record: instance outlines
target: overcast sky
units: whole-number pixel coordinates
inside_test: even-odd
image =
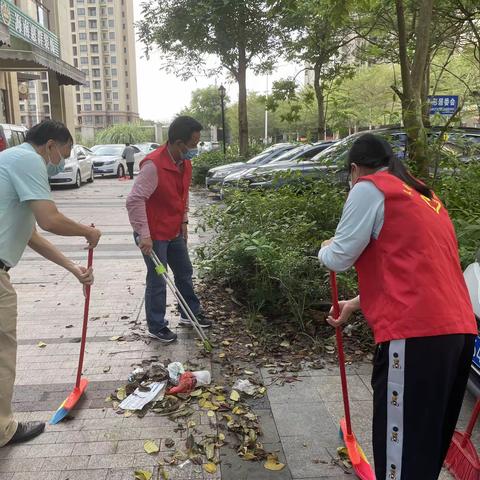
[[[144,58],[143,46],[137,39],[136,46],[138,94],[139,104],[139,112],[141,118],[167,122],[184,107],[189,105],[192,91],[198,88],[202,88],[215,84],[219,86],[223,83],[227,89],[228,95],[233,102],[238,96],[238,86],[234,83],[229,84],[226,75],[215,78],[198,77],[185,82],[172,75],[160,70],[160,59],[159,54],[153,53],[148,61]],[[269,78],[269,86],[273,80],[294,75],[303,67],[283,62]],[[247,90],[265,93],[267,84],[266,76],[256,76],[250,73],[247,77]],[[141,19],[141,0],[134,0],[135,22]],[[298,80],[303,82],[303,74],[299,74]]]

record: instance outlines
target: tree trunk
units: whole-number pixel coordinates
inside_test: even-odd
[[[239,47],[239,59],[238,78],[237,78],[239,90],[238,109],[239,131],[239,150],[240,156],[246,156],[248,153],[248,128],[247,105],[246,73],[246,56],[244,47]]]
[[[314,71],[314,88],[316,96],[318,112],[318,123],[317,128],[318,136],[318,140],[325,139],[326,135],[325,112],[325,106],[323,88],[320,77],[321,66],[315,64]]]
[[[430,41],[430,33],[433,5],[433,0],[418,0],[419,10],[415,29],[416,39],[414,58],[410,64],[407,51],[407,34],[405,20],[403,0],[395,0],[399,40],[399,53],[403,91],[401,99],[403,120],[408,139],[407,148],[409,158],[416,166],[417,174],[424,178],[428,177],[429,167],[427,137],[423,122],[422,97],[422,91],[425,87],[425,77]]]

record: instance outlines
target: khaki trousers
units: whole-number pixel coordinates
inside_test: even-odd
[[[17,313],[17,298],[16,293],[10,282],[10,278],[7,272],[0,270],[0,447],[4,446],[12,437],[16,431],[17,427],[17,422],[13,419],[12,408],[11,404],[12,400],[16,368],[16,358],[17,344],[16,335]]]

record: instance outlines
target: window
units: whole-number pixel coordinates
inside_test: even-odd
[[[79,20],[78,23],[78,27],[81,28],[85,28],[86,26],[86,21],[84,20]]]
[[[83,66],[84,65],[88,64],[88,57],[80,57],[80,62]]]
[[[108,80],[105,81],[105,86],[106,88],[110,88],[110,81]]]
[[[74,11],[70,11],[70,19],[73,20],[75,19],[75,16]]]
[[[101,87],[101,82],[97,80],[93,81],[93,88],[96,89],[100,89]]]
[[[124,52],[126,55],[127,51],[127,49],[125,46],[124,48]]]
[[[90,20],[88,21],[89,25],[89,29],[90,28],[96,29],[97,27],[97,20]]]
[[[83,106],[83,110],[86,111],[90,111],[92,110],[91,105],[92,104],[84,104]]]
[[[49,101],[49,95],[47,94],[43,94],[42,97],[43,103],[48,103]]]
[[[111,52],[115,52],[116,51],[116,47],[115,44],[111,44],[110,46],[110,50]]]
[[[126,99],[129,100],[129,94],[126,94]]]
[[[104,44],[103,47],[103,51],[104,53],[108,52],[108,45]]]
[[[44,105],[44,113],[49,114],[50,114],[50,106],[48,105]]]
[[[112,64],[116,64],[117,63],[116,61],[116,57],[114,56],[111,57],[111,62]]]
[[[127,59],[125,59],[124,62],[125,65],[128,65]]]
[[[111,111],[112,105],[111,103],[107,103],[107,108],[106,106],[107,110],[107,111]]]
[[[92,76],[95,77],[100,77],[100,69],[92,69]]]
[[[98,33],[96,32],[90,32],[89,35],[89,39],[92,41],[97,41],[98,39]]]
[[[99,57],[91,57],[92,65],[98,65],[100,64]]]
[[[85,83],[85,88],[90,88],[90,83],[91,82],[87,81]]]
[[[87,45],[80,45],[80,52],[87,52],[88,50],[88,49]]]
[[[108,7],[108,13],[109,15],[113,15],[114,11],[113,7]]]
[[[86,40],[87,38],[87,37],[86,33],[79,33],[79,40]]]
[[[104,29],[108,28],[107,27],[107,21],[105,20],[101,20],[101,27]]]
[[[95,92],[94,95],[94,100],[97,101],[101,101],[102,99],[102,94],[99,92]]]
[[[111,72],[112,76],[117,76],[117,70],[116,68],[112,68]]]
[[[78,59],[76,58],[74,58],[74,67],[78,68]]]
[[[74,33],[72,36],[72,43],[75,44],[76,44],[76,36]]]
[[[110,92],[106,92],[106,99],[109,100],[111,99],[111,95]]]
[[[96,16],[96,7],[88,7],[88,15],[91,16]]]
[[[118,81],[116,80],[112,80],[112,88],[118,88]]]
[[[96,117],[95,118],[95,124],[100,125],[98,124],[102,125],[103,123],[104,117],[102,116],[98,116]]]
[[[85,16],[85,8],[77,8],[77,15],[80,16]]]
[[[114,100],[118,100],[119,96],[118,92],[113,92],[113,98]]]
[[[89,72],[89,70],[87,69],[81,69],[81,70],[88,78]]]
[[[84,116],[84,124],[91,125],[92,123],[92,116],[88,115],[86,116]]]
[[[102,104],[95,104],[95,111],[101,111],[102,109]]]
[[[108,26],[111,28],[115,27],[114,26],[114,20],[109,20],[108,22]]]
[[[81,113],[81,105],[77,105],[77,113]]]
[[[114,40],[115,38],[115,32],[109,32],[109,36],[110,40]]]
[[[20,104],[20,111],[23,112],[25,111],[25,106],[22,102],[22,104]]]
[[[77,56],[78,52],[77,54],[77,48],[75,45],[73,48],[73,55],[76,56]]]
[[[75,25],[76,24],[72,22],[71,25],[71,31],[74,32],[76,31]]]
[[[47,92],[48,90],[48,84],[46,82],[42,82],[42,91]]]
[[[74,8],[74,0],[70,0],[70,8]]]
[[[81,97],[80,93],[77,93],[76,95],[76,99],[77,103],[80,103],[81,101]]]
[[[105,76],[109,76],[109,72],[110,72],[108,67],[106,67],[105,66],[104,71]]]
[[[104,32],[102,34],[102,38],[105,42],[107,39],[107,34],[108,33]]]
[[[119,111],[119,104],[114,104],[114,111]]]
[[[106,11],[105,7],[101,7],[100,11],[102,16],[105,16],[106,15]]]
[[[83,94],[83,98],[84,100],[88,100],[91,99],[91,94],[88,92],[84,92]]]
[[[82,118],[83,117],[79,116],[77,118],[77,123],[81,125],[82,123]],[[76,113],[81,113],[79,112],[78,112]]]

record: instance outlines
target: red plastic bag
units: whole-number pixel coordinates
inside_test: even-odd
[[[178,385],[171,388],[167,391],[167,394],[189,393],[195,388],[197,381],[196,377],[194,376],[192,372],[184,372],[180,377]]]

